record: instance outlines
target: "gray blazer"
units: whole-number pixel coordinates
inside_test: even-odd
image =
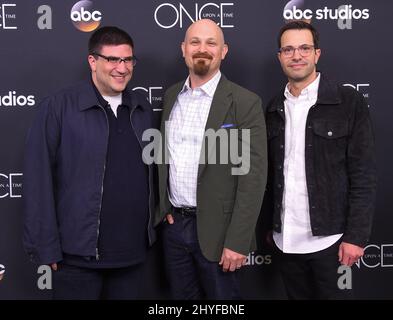
[[[219,138],[213,143],[208,143],[207,148],[217,154],[217,164],[200,164],[198,170],[197,193],[197,226],[199,243],[203,254],[209,261],[219,261],[224,247],[245,255],[256,249],[255,228],[261,207],[267,178],[267,155],[266,130],[264,116],[260,98],[255,94],[243,88],[228,80],[222,75],[214,95],[205,130],[212,129],[216,131],[221,128],[225,130],[236,129],[250,129],[250,165],[248,173],[243,175],[234,175],[231,169],[239,167],[230,161],[226,164],[219,164],[220,147],[222,142]],[[168,164],[158,165],[160,206],[156,213],[155,225],[162,222],[166,214],[171,212],[171,206],[168,196]],[[168,119],[180,91],[183,86],[184,81],[174,85],[165,92],[161,126],[162,140],[165,141],[165,123]],[[241,146],[242,135],[239,131],[239,141]],[[163,146],[163,153],[165,156],[166,146]],[[240,150],[239,155],[243,155]]]

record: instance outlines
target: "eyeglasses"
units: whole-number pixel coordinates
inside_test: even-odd
[[[101,54],[94,52],[92,55],[100,57],[106,60],[107,60],[107,62],[114,66],[116,66],[120,64],[122,62],[124,62],[124,64],[129,65],[135,66],[137,61],[137,59],[135,56],[131,56],[123,58],[112,56],[105,56]]]
[[[294,54],[297,49],[299,53],[302,57],[306,57],[309,56],[314,48],[314,45],[310,45],[304,44],[298,47],[288,46],[280,48],[279,51],[284,57],[292,57]]]

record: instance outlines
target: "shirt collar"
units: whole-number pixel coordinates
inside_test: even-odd
[[[316,79],[305,88],[302,90],[298,98],[299,98],[310,100],[316,100],[318,96],[318,91],[320,79],[320,74],[319,72],[316,78]],[[289,87],[289,83],[285,86],[285,90],[284,94],[286,98],[287,99],[292,100],[297,99],[291,93]]]
[[[127,90],[127,87],[122,93],[122,105],[124,105],[130,108],[138,107],[142,107],[135,99],[134,95],[131,96]],[[92,79],[91,78],[91,83],[94,89],[94,91],[98,100],[99,104],[105,108],[108,104],[107,100],[105,100],[94,83]]]
[[[221,73],[219,69],[218,72],[214,75],[212,79],[211,79],[200,87],[194,88],[202,91],[210,97],[212,98],[213,97],[220,79],[221,77]],[[180,92],[180,94],[181,94],[190,90],[192,90],[189,83],[189,76],[188,76]]]

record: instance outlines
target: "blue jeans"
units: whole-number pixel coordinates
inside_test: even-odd
[[[165,221],[162,232],[166,266],[172,294],[174,299],[183,299],[187,300],[198,299],[210,299],[219,300],[240,299],[237,281],[237,275],[238,271],[230,272],[223,272],[222,267],[218,263],[207,260],[202,253],[199,244],[197,234],[197,225],[196,216],[185,217],[179,214],[174,213],[173,216],[175,221],[172,225]]]

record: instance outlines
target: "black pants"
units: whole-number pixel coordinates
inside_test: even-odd
[[[279,248],[275,247],[275,254],[277,265],[282,277],[288,297],[290,300],[313,299],[353,299],[352,289],[340,289],[338,285],[338,278],[343,275],[337,272],[340,265],[338,258],[338,251],[341,239],[333,245],[323,250],[314,253],[304,254],[287,254],[282,252]]]
[[[228,272],[223,272],[222,267],[217,262],[213,262],[206,259],[201,251],[199,244],[197,235],[196,216],[185,217],[178,214],[174,213],[174,224],[164,223],[163,230],[163,241],[165,256],[166,268],[169,279],[173,299],[195,300],[193,299],[218,299],[223,300],[240,299],[237,281],[237,273],[240,271]]]
[[[127,299],[129,300],[138,298],[140,281],[142,277],[142,264],[123,268],[103,269],[84,268],[60,263],[57,271],[52,271],[53,281],[53,298],[57,300],[68,300],[72,299],[79,300],[94,300],[103,299],[107,300],[118,299]]]

